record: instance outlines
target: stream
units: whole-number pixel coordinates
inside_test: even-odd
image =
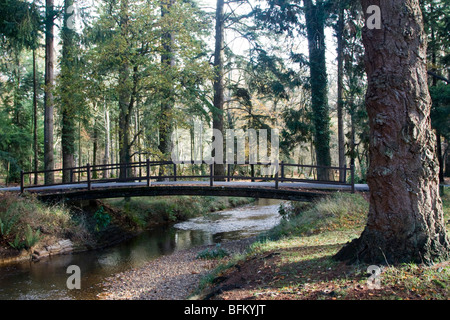
[[[142,266],[147,262],[164,255],[170,254],[177,250],[181,250],[203,245],[209,245],[231,240],[241,239],[254,236],[277,225],[281,219],[278,210],[281,200],[259,199],[254,203],[240,207],[216,212],[169,226],[156,227],[120,244],[105,249],[51,257],[37,262],[22,262],[0,266],[0,300],[63,300],[67,299],[86,300],[97,299],[96,295],[102,291],[101,282],[106,278],[114,274]],[[81,289],[68,290],[66,282],[70,274],[66,273],[67,267],[74,264],[81,268]]]

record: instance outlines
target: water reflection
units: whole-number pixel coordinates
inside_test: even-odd
[[[148,261],[173,252],[204,244],[212,244],[228,240],[233,240],[255,235],[276,225],[279,221],[278,209],[280,201],[262,199],[253,205],[214,213],[171,226],[158,227],[113,247],[95,251],[52,257],[36,263],[32,262],[26,262],[0,267],[0,299],[94,299],[101,289],[100,285],[103,279],[113,274],[141,266]],[[69,275],[66,271],[69,265],[78,265],[81,270],[81,290],[67,290],[66,282]]]

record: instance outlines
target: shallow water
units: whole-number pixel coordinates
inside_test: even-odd
[[[187,249],[195,246],[219,243],[224,241],[240,239],[256,235],[277,225],[280,219],[278,208],[281,201],[276,200],[260,199],[256,203],[233,209],[213,213],[170,226],[154,228],[118,245],[105,249],[53,257],[44,259],[39,262],[22,262],[0,267],[0,300],[19,299],[96,299],[96,295],[102,291],[102,280],[116,273],[141,266],[147,262],[160,256],[172,253],[177,250]],[[69,276],[66,272],[69,265],[76,265],[80,267],[81,273],[81,289],[68,290],[66,283]]]

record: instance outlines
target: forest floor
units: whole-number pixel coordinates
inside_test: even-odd
[[[387,300],[448,300],[450,296],[450,261],[443,262],[430,266],[419,264],[405,264],[397,266],[378,266],[381,274],[369,277],[368,265],[360,263],[351,265],[333,260],[333,256],[349,241],[358,237],[364,227],[359,214],[325,214],[319,215],[318,221],[311,221],[312,213],[317,214],[321,210],[338,210],[319,203],[307,211],[294,228],[288,223],[277,229],[276,234],[289,229],[285,236],[275,240],[261,240],[253,244],[247,254],[224,259],[218,267],[205,277],[193,298],[215,300]],[[450,231],[450,188],[446,188],[443,198],[447,230]],[[302,232],[302,236],[295,236],[293,230]],[[304,231],[310,228],[310,232]],[[354,201],[350,198],[346,200]]]

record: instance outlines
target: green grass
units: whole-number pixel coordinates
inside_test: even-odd
[[[88,237],[88,233],[81,220],[77,221],[69,209],[62,205],[47,205],[39,201],[30,195],[20,195],[9,193],[0,194],[0,243],[16,249],[30,249],[37,244],[40,243],[62,238],[70,238],[74,241],[84,242]]]
[[[295,202],[290,204],[287,208],[282,208],[285,217],[280,224],[262,236],[275,240],[285,237],[308,235],[316,234],[324,231],[357,229],[361,228],[365,225],[369,204],[360,194],[337,193],[310,204]]]

